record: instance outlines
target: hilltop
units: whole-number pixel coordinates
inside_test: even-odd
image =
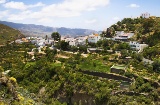
[[[138,17],[140,18],[124,18],[123,20],[119,21],[115,24],[114,24],[107,29],[107,33],[111,36],[113,37],[115,35],[115,31],[120,31],[131,32],[135,33],[135,34],[132,40],[135,40],[140,42],[143,43],[149,44],[149,46],[153,46],[155,45],[159,42],[160,36],[160,18],[158,17],[152,17],[154,16],[147,18]]]
[[[72,28],[74,29],[70,28],[60,27],[61,28],[54,27],[50,27],[41,25],[27,24],[16,23],[4,21],[0,21],[0,24],[4,24],[13,28],[17,29],[21,32],[26,36],[40,36],[51,35],[52,32],[59,32],[62,36],[65,35],[73,36],[84,35],[88,35],[96,32],[97,31],[88,29]]]
[[[1,45],[6,43],[8,41],[12,41],[18,38],[24,37],[25,36],[21,34],[21,32],[8,26],[1,24],[0,25],[0,43]]]

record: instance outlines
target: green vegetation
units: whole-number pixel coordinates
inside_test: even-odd
[[[5,25],[1,24],[0,25],[0,45],[2,45],[6,44],[6,43],[14,40],[20,38],[25,37],[20,33],[21,32],[17,30],[9,27]]]
[[[0,47],[0,82],[2,85],[0,92],[1,99],[0,104],[7,104],[9,103],[14,105],[23,104],[35,104],[39,105],[43,104],[50,105],[61,105],[59,104],[68,105],[80,104],[83,105],[89,104],[96,105],[101,105],[105,104],[110,105],[133,104],[138,105],[151,105],[153,104],[158,105],[160,98],[160,75],[159,77],[160,69],[159,48],[160,42],[158,42],[159,38],[159,23],[159,18],[150,18],[146,19],[140,18],[134,19],[126,18],[116,24],[111,26],[107,31],[102,33],[102,36],[112,37],[116,31],[121,30],[128,32],[135,32],[135,36],[132,40],[137,40],[141,42],[145,42],[149,44],[149,47],[145,49],[142,53],[137,53],[131,49],[127,43],[118,41],[114,41],[106,39],[100,41],[96,44],[90,43],[87,45],[103,49],[102,51],[98,51],[92,55],[92,53],[85,55],[88,46],[78,46],[77,48],[69,46],[65,41],[59,41],[56,46],[62,50],[51,50],[48,46],[43,49],[44,53],[39,53],[37,49],[32,54],[28,53],[34,48],[36,48],[36,46],[29,43],[25,43],[21,44],[11,43]],[[110,73],[110,69],[114,64],[117,69],[126,69],[124,73],[120,73],[114,74],[118,78],[125,77],[123,78],[131,80],[131,83],[125,81],[120,79],[110,79],[103,78],[102,74]],[[95,73],[100,72],[100,76],[96,76],[85,74],[81,71],[87,71],[91,73]],[[70,50],[77,53],[64,52],[63,50]],[[143,58],[146,58],[153,61],[153,63],[148,62]],[[61,37],[56,36],[58,41]]]
[[[53,32],[51,35],[51,36],[54,40],[59,41],[61,40],[61,35],[57,32]]]
[[[102,72],[109,72],[110,68],[111,67],[105,64],[103,64],[103,61],[94,59],[93,57],[92,60],[88,58],[84,58],[82,61],[81,63],[80,61],[79,67],[80,69],[85,70],[93,71]]]
[[[160,32],[160,23],[159,25],[160,21],[160,18],[156,17],[152,17],[148,18],[134,18],[136,19],[129,18],[125,18],[121,21],[119,21],[115,24],[113,25],[109,28],[111,32],[111,33],[115,33],[115,31],[121,31],[130,32],[134,32],[135,34],[134,38],[132,39],[135,40],[136,40],[142,43],[144,43],[144,42],[148,44],[150,45],[148,46],[153,46],[157,44],[160,38],[159,36]],[[113,36],[116,34],[111,34],[113,38]]]
[[[38,59],[33,61],[31,56],[24,52],[31,50],[35,46],[30,44],[26,43],[19,45],[14,43],[7,46],[0,47],[1,53],[1,61],[0,65],[2,66],[1,71],[11,70],[8,75],[10,76],[12,81],[17,81],[18,85],[17,89],[20,95],[17,96],[21,99],[19,100],[11,101],[11,103],[16,104],[22,104],[27,102],[37,104],[71,104],[75,103],[80,104],[80,103],[84,104],[86,102],[89,103],[88,100],[85,101],[84,98],[76,98],[80,93],[81,96],[86,98],[89,97],[92,101],[91,103],[94,105],[100,105],[105,103],[107,104],[134,103],[143,104],[157,103],[158,95],[158,91],[152,84],[152,82],[147,82],[142,79],[144,78],[137,78],[135,82],[132,85],[128,86],[127,91],[120,87],[122,85],[127,86],[123,82],[121,85],[120,81],[110,80],[92,76],[81,73],[79,70],[86,70],[99,72],[110,73],[110,67],[116,63],[109,60],[115,54],[110,54],[106,53],[105,56],[98,54],[88,54],[88,57],[83,57],[80,53],[74,54],[69,53],[65,52],[57,52],[53,50],[45,49],[45,55],[38,55]],[[123,75],[133,78],[134,71],[129,70]],[[138,95],[135,96],[127,94],[127,92],[131,92],[133,94],[137,94],[138,91]],[[58,58],[61,57],[56,55],[66,56],[70,58]],[[138,66],[134,66],[134,70],[138,69]],[[124,91],[124,93],[117,93],[120,91]],[[144,95],[141,93],[146,93],[149,95]],[[114,99],[119,99],[116,103]],[[130,63],[134,65],[135,61]],[[11,97],[7,97],[6,99],[11,99]],[[10,63],[4,63],[4,61],[8,62]],[[4,53],[8,51],[8,54]],[[138,60],[136,62],[140,63]],[[3,93],[7,90],[3,91]]]

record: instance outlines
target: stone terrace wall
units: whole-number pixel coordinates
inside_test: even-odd
[[[112,74],[104,73],[97,72],[83,71],[79,71],[85,74],[92,75],[92,76],[96,76],[109,79],[120,80],[130,82],[131,82],[133,81],[129,78],[119,75]]]

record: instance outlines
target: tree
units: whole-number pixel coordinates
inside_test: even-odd
[[[82,52],[87,53],[87,46],[79,46],[79,52]]]
[[[54,57],[57,53],[57,50],[51,50],[51,49],[47,47],[45,51],[46,55],[45,55],[47,58],[47,60],[52,61],[53,61]]]
[[[61,37],[61,35],[57,32],[53,32],[51,35],[52,39],[53,37],[55,41],[60,41]]]
[[[98,41],[97,41],[96,45],[97,47],[101,47],[102,46],[102,42],[104,41],[100,40]]]
[[[154,61],[152,65],[153,66],[153,70],[157,72],[160,72],[160,60],[158,59]]]
[[[120,50],[125,49],[130,50],[131,49],[129,44],[124,42],[125,43],[121,43],[117,46],[117,50]]]
[[[107,32],[106,33],[107,37],[111,38],[112,37],[111,33],[111,29],[109,28],[107,28]]]
[[[62,50],[68,50],[69,48],[69,43],[64,41],[60,41],[59,45]]]
[[[144,29],[143,33],[145,34],[151,32],[153,27],[154,27],[155,22],[154,19],[148,18],[150,19],[145,19],[142,25],[142,26]]]
[[[45,38],[46,41],[48,39],[48,35],[46,35]]]
[[[123,59],[129,55],[127,50],[126,49],[122,49],[124,50],[121,50],[121,56]]]

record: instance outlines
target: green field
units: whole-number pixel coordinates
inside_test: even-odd
[[[95,71],[100,72],[109,72],[110,71],[110,67],[109,66],[104,64],[99,60],[94,60],[90,61],[86,61],[82,62],[79,64],[79,68],[83,70]]]

